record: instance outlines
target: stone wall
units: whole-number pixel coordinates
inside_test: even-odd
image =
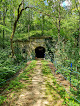
[[[35,59],[35,49],[40,46],[45,48],[45,57],[46,59],[50,59],[50,61],[53,57],[54,59],[55,47],[56,43],[55,40],[50,37],[46,37],[42,36],[44,37],[32,37],[27,40],[23,42],[22,39],[20,42],[19,40],[14,42],[14,49],[16,49],[17,46],[19,49],[18,53],[21,53],[22,56],[28,60],[29,59]],[[52,45],[50,49],[53,51],[53,53],[51,54],[46,45],[47,40],[45,43],[45,39],[50,40],[48,41],[52,40]],[[49,45],[50,45],[49,41],[48,44]],[[53,49],[54,50],[52,50],[52,49]],[[15,51],[16,51],[17,50],[15,50]],[[52,55],[52,56],[51,57],[51,55]]]
[[[18,43],[18,47],[22,55],[25,56],[26,53],[27,55],[27,59],[32,58],[30,59],[35,58],[35,49],[40,46],[45,48],[46,51],[46,48],[45,39],[40,39],[42,38],[36,39],[37,38],[33,39],[32,38],[28,40],[29,41],[23,42],[15,42],[15,47],[17,44]],[[23,50],[25,50],[25,53],[23,53]]]

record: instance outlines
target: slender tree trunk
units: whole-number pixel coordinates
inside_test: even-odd
[[[42,37],[44,33],[44,15],[42,15]]]
[[[22,0],[23,7],[21,8],[24,8],[24,0]]]
[[[80,9],[79,11],[79,56],[80,54]]]
[[[28,34],[29,32],[29,23],[28,25]]]
[[[75,0],[75,4],[79,14],[79,56],[80,54],[80,9],[78,9],[78,5],[77,2],[79,2],[79,6],[80,4],[80,2],[79,1]]]
[[[1,20],[2,16],[1,15],[1,10],[0,13],[0,23],[1,25]],[[2,29],[1,31],[0,29],[0,37],[1,35]]]
[[[0,12],[0,21],[1,19],[1,10]]]
[[[5,7],[3,7],[3,24],[5,27]],[[5,32],[3,28],[3,50],[5,47],[4,43],[5,37]],[[4,6],[4,5],[3,4],[3,6]]]
[[[14,52],[13,43],[14,34],[16,30],[17,23],[19,19],[22,14],[22,12],[28,8],[34,8],[32,7],[28,7],[28,6],[24,8],[23,7],[20,11],[20,8],[22,4],[22,1],[18,8],[18,14],[13,26],[13,30],[10,38],[11,44],[12,56],[13,57],[14,56]]]
[[[60,0],[59,2],[58,11],[59,13],[58,22],[59,20],[58,25],[58,42],[60,42],[60,20],[61,22],[60,13]]]
[[[30,25],[28,23],[28,34],[30,37],[30,32],[29,34],[30,30]]]
[[[58,44],[57,42],[58,46],[57,44],[58,48],[58,54],[60,54],[60,23],[61,19],[60,12],[60,0],[58,2],[58,19],[57,23],[58,35]]]
[[[11,5],[12,3],[12,6],[10,8],[10,17],[11,15],[10,19],[11,23],[11,28],[12,30],[14,19],[14,11],[13,7],[13,3],[13,2],[9,4]]]

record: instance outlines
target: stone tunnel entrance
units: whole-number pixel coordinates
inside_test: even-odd
[[[35,57],[40,58],[44,58],[45,56],[45,48],[40,46],[36,48],[35,51]]]

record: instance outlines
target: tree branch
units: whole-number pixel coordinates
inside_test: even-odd
[[[30,7],[28,6],[24,8],[23,7],[20,11],[20,8],[22,4],[22,2],[21,2],[18,8],[18,12],[17,17],[14,23],[13,30],[10,38],[11,44],[12,56],[13,58],[14,54],[13,43],[14,34],[16,30],[17,23],[23,11],[27,9],[28,8],[33,9],[37,11],[38,10],[34,7]],[[46,13],[44,13],[40,11],[37,12],[44,14],[42,15],[46,15],[51,17],[51,15]],[[53,17],[53,16],[52,15],[52,17]]]
[[[24,8],[20,10],[20,8],[22,4],[22,1],[18,8],[18,12],[17,17],[14,23],[13,30],[10,38],[11,44],[12,56],[13,58],[14,54],[13,43],[14,34],[16,30],[17,23],[22,13],[25,9],[30,8],[32,9],[34,7],[29,7],[29,6]]]
[[[19,15],[20,8],[22,4],[22,2],[21,2],[18,8],[18,13]]]

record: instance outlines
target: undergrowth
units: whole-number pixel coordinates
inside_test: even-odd
[[[7,81],[17,73],[20,69],[24,68],[25,64],[26,66],[27,59],[25,59],[21,56],[19,54],[19,56],[15,58],[11,58],[10,55],[11,50],[9,49],[11,48],[7,47],[4,49],[0,49],[0,88],[3,87],[5,87],[6,81]]]
[[[5,101],[6,102],[7,97],[7,93],[9,93],[13,91],[17,92],[21,89],[26,87],[29,83],[28,81],[31,77],[31,73],[32,73],[35,71],[33,70],[36,65],[36,61],[35,60],[31,62],[32,63],[28,65],[30,66],[27,66],[26,70],[25,68],[23,72],[18,75],[15,79],[9,82],[9,86],[6,88],[4,92],[7,92],[4,94],[4,93],[1,95],[0,96],[0,105]],[[23,80],[25,83],[22,83]],[[26,82],[27,82],[27,83],[26,84]]]
[[[47,77],[46,84],[47,89],[46,94],[48,94],[52,95],[53,100],[52,101],[50,100],[52,103],[55,99],[55,103],[54,103],[55,105],[60,98],[59,99],[58,94],[61,98],[62,100],[63,98],[63,102],[62,105],[71,106],[78,106],[80,105],[76,102],[78,101],[76,101],[69,95],[67,93],[64,87],[58,84],[55,78],[51,72],[51,70],[47,63],[49,62],[45,61],[42,61],[43,66],[42,64],[42,70],[43,74]]]

